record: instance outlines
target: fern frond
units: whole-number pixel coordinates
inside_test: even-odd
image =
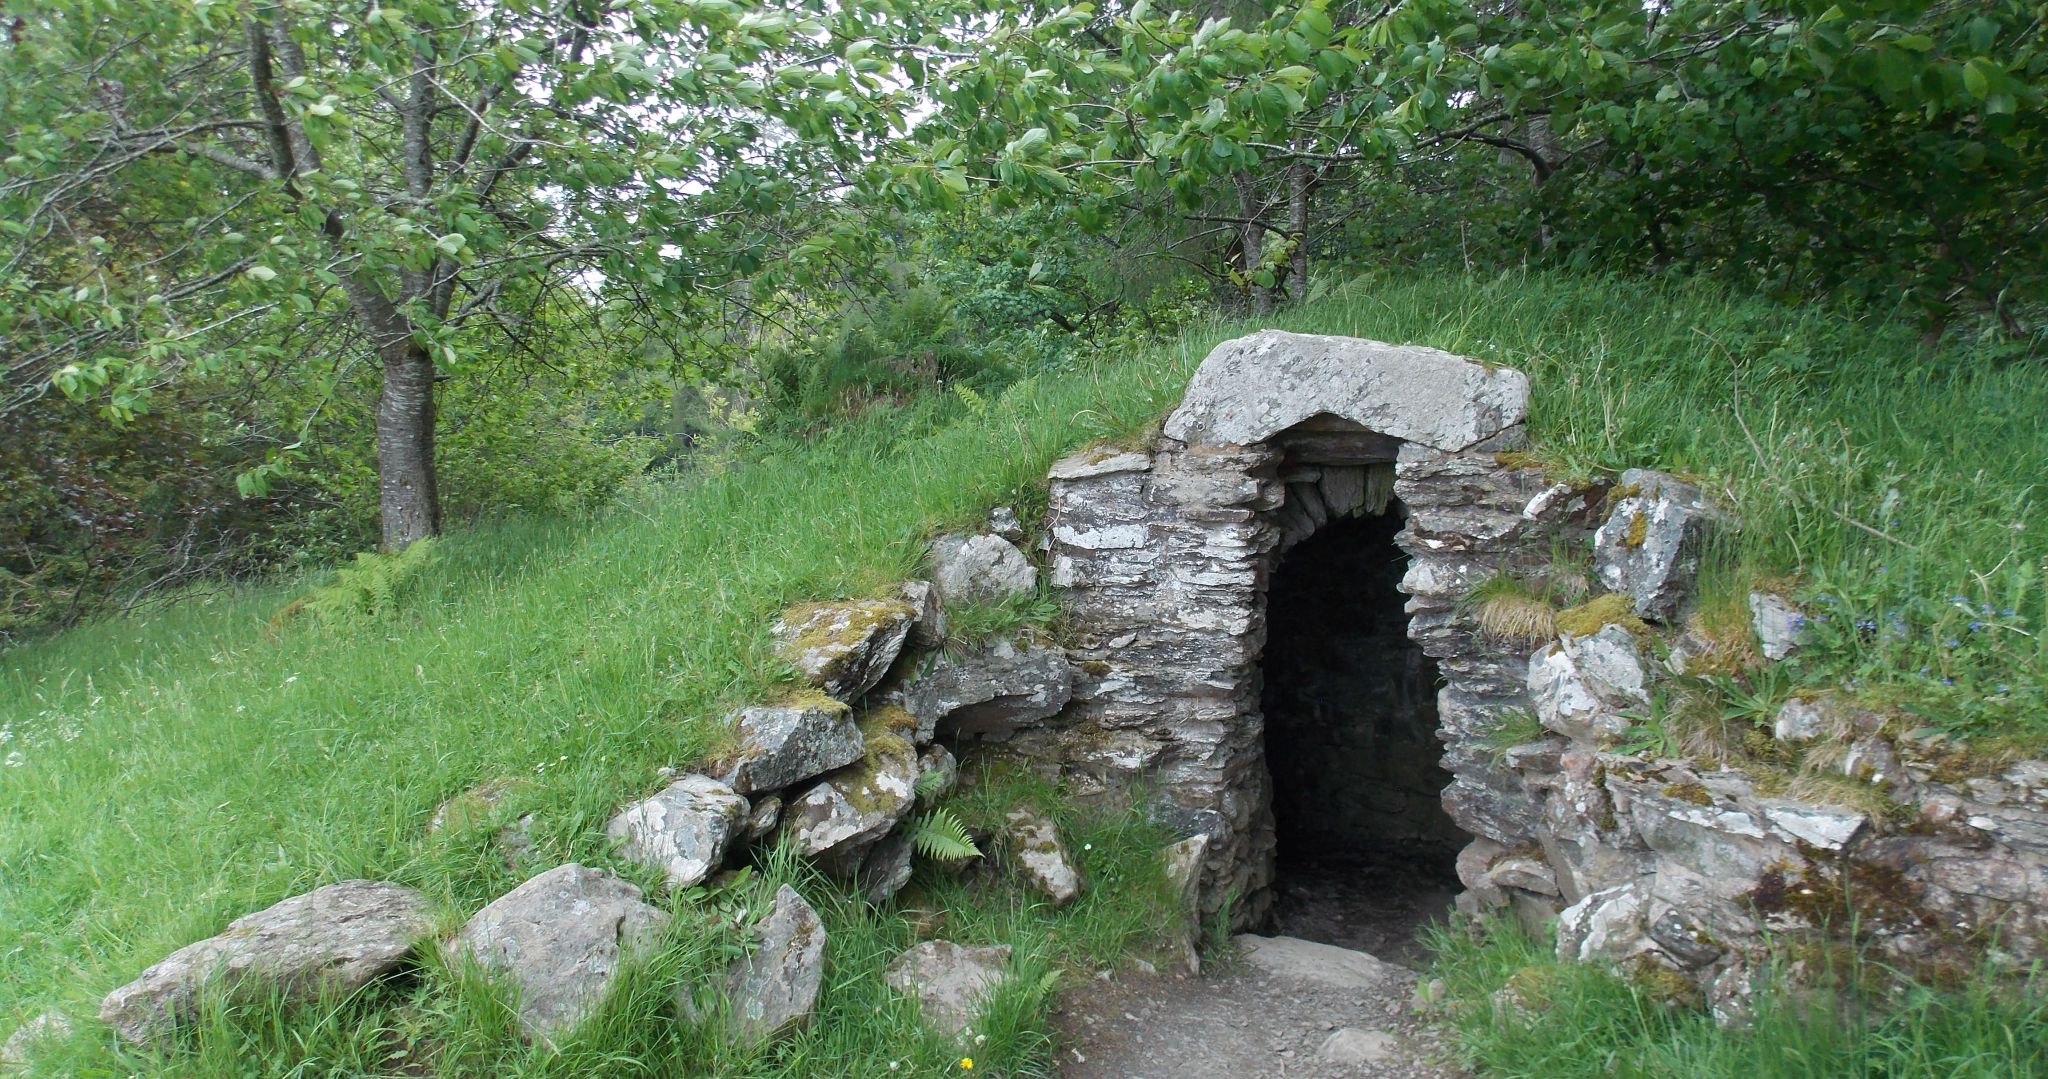
[[[944,785],[947,778],[946,773],[936,769],[923,772],[918,776],[913,785],[914,796],[920,800],[928,800],[935,796]]]
[[[955,393],[975,416],[979,418],[986,418],[989,412],[989,404],[986,398],[971,387],[963,383],[955,382],[953,388]]]
[[[965,826],[951,810],[942,808],[932,810],[918,817],[913,824],[912,837],[914,849],[923,856],[937,860],[951,862],[980,857],[981,853]]]

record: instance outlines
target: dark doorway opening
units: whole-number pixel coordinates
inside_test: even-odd
[[[1363,950],[1392,962],[1419,963],[1427,956],[1416,939],[1419,928],[1443,916],[1460,887],[1454,869],[1456,853],[1469,839],[1443,811],[1439,797],[1451,778],[1442,770],[1436,695],[1441,682],[1435,665],[1407,635],[1406,597],[1398,587],[1409,562],[1393,541],[1405,521],[1405,508],[1393,501],[1378,515],[1332,520],[1282,554],[1269,586],[1262,698],[1277,847],[1272,928],[1279,933]]]

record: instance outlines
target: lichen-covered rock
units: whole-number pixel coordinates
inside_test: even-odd
[[[864,899],[873,904],[881,905],[903,888],[912,874],[914,849],[912,837],[904,824],[869,849],[856,875],[856,882]]]
[[[730,970],[726,984],[737,1032],[747,1042],[760,1042],[802,1028],[814,1015],[822,979],[826,931],[814,909],[792,888],[784,884],[778,891],[766,916],[755,927],[759,941],[753,951]]]
[[[61,1013],[49,1010],[25,1022],[12,1033],[0,1047],[0,1071],[28,1068],[42,1043],[68,1039],[75,1032],[71,1021]]]
[[[1773,719],[1773,735],[1778,741],[1792,743],[1808,742],[1820,737],[1825,728],[1825,717],[1821,707],[1816,701],[1796,697],[1786,700]]]
[[[863,751],[862,739],[847,704],[827,696],[741,709],[732,716],[739,742],[733,765],[724,778],[733,791],[743,794],[781,789],[859,760]]]
[[[1800,646],[1806,635],[1806,619],[1799,609],[1781,596],[1768,593],[1750,593],[1748,602],[1759,650],[1766,659],[1775,661],[1787,658]]]
[[[1637,615],[1669,622],[1689,595],[1699,568],[1700,553],[1709,534],[1725,520],[1698,487],[1661,472],[1634,468],[1622,473],[1610,516],[1595,534],[1594,567],[1599,580],[1608,590],[1629,595]]]
[[[1586,637],[1565,636],[1560,642],[1545,646],[1531,658],[1528,670],[1528,689],[1538,718],[1546,728],[1580,741],[1593,742],[1622,733],[1631,723],[1621,713],[1647,704],[1647,674],[1637,642],[1625,627],[1609,625]]]
[[[1220,344],[1204,360],[1164,430],[1168,437],[1196,446],[1247,446],[1262,442],[1315,416],[1326,414],[1355,423],[1375,433],[1445,451],[1462,450],[1522,421],[1527,414],[1528,380],[1523,374],[1433,349],[1343,337],[1309,335],[1267,330]]]
[[[352,880],[322,887],[235,920],[220,934],[177,950],[104,998],[100,1010],[101,1020],[131,1042],[146,1043],[162,1035],[189,1016],[210,983],[230,992],[280,993],[289,998],[305,998],[325,992],[350,992],[402,966],[418,941],[434,931],[434,918],[427,900],[414,890],[383,882]]]
[[[685,776],[658,793],[621,811],[607,824],[606,835],[619,844],[619,856],[663,872],[671,888],[694,887],[718,867],[749,812],[748,801],[725,784],[702,775]]]
[[[898,657],[915,623],[917,612],[902,599],[870,599],[801,605],[784,613],[772,627],[780,655],[793,666],[813,685],[837,700],[852,703],[878,683]]]
[[[957,1037],[967,1031],[979,1017],[990,995],[999,987],[1006,975],[1011,951],[1008,945],[969,947],[945,941],[925,941],[909,949],[892,961],[885,972],[885,981],[894,991],[917,998],[924,1022],[943,1033]]]
[[[427,825],[427,834],[434,835],[447,831],[462,831],[492,819],[511,797],[532,786],[531,782],[516,778],[491,780],[473,787],[441,803],[433,812]]]
[[[917,741],[923,745],[942,732],[950,738],[990,741],[1004,741],[1022,727],[1055,716],[1072,698],[1074,675],[1071,662],[1061,650],[1033,645],[1021,648],[1002,640],[984,651],[962,658],[944,660],[902,690],[901,705],[918,719]]]
[[[471,960],[507,979],[518,992],[517,1014],[526,1036],[547,1044],[578,1026],[602,1003],[605,993],[624,966],[652,952],[668,919],[667,913],[646,903],[639,888],[609,873],[571,863],[540,873],[482,909],[464,925],[446,948],[451,963]]]
[[[933,582],[913,579],[902,584],[898,591],[900,598],[913,610],[915,620],[909,642],[916,647],[930,649],[942,647],[946,642],[948,627],[941,595]]]
[[[1022,544],[1025,538],[1025,531],[1022,521],[1013,506],[1001,505],[992,508],[988,515],[988,531],[1013,543]]]
[[[1047,818],[1032,810],[1020,808],[1006,814],[1006,830],[1012,858],[1032,886],[1052,900],[1055,905],[1065,905],[1077,897],[1080,890],[1080,879],[1059,839],[1055,825]]]
[[[740,839],[746,842],[753,842],[771,833],[780,822],[784,802],[779,794],[762,794],[754,799],[747,818],[740,831]]]
[[[1002,599],[1030,592],[1037,585],[1037,571],[1025,554],[1010,541],[999,536],[986,534],[948,534],[933,542],[931,557],[934,582],[945,602],[954,603]]]
[[[958,785],[960,774],[958,763],[953,753],[944,746],[933,744],[920,754],[917,799],[920,807],[930,807],[946,796]]]
[[[1646,888],[1641,883],[1631,882],[1594,893],[1566,908],[1560,915],[1557,932],[1557,954],[1561,958],[1589,961],[1621,962],[1641,954],[1650,946]]]
[[[861,723],[865,747],[864,759],[828,775],[826,779],[786,805],[782,828],[799,852],[829,872],[843,877],[855,874],[868,850],[908,815],[915,804],[914,788],[920,769],[917,751],[911,739],[916,729],[916,719],[900,708],[886,707],[869,714]]]

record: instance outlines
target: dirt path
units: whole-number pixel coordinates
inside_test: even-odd
[[[1416,1018],[1411,1009],[1417,976],[1411,971],[1357,951],[1292,938],[1242,936],[1240,958],[1201,977],[1136,972],[1074,988],[1064,995],[1055,1019],[1061,1033],[1060,1062],[1064,1079],[1357,1079],[1463,1079],[1465,1073],[1449,1063],[1446,1041]]]

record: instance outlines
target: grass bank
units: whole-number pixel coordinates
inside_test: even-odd
[[[1901,980],[1881,968],[1850,963],[1819,978],[1825,988],[1789,992],[1771,982],[1754,1002],[1748,1026],[1726,1030],[1702,1009],[1670,1003],[1651,989],[1592,966],[1559,962],[1549,940],[1533,939],[1506,922],[1487,922],[1483,941],[1461,931],[1436,934],[1434,975],[1446,981],[1445,1005],[1468,1064],[1489,1079],[1807,1079],[1851,1076],[1892,1079],[2021,1079],[2048,1074],[2048,984],[2017,985],[1990,977],[1946,992]]]
[[[601,826],[620,802],[658,786],[657,767],[691,762],[721,737],[718,716],[786,676],[765,642],[770,617],[792,601],[858,593],[913,573],[931,530],[971,520],[993,502],[1037,506],[1046,465],[1073,447],[1139,432],[1162,416],[1210,346],[1252,327],[1215,323],[1167,346],[1075,363],[1016,384],[991,403],[938,398],[852,420],[811,443],[771,443],[674,482],[644,485],[597,519],[522,521],[448,537],[393,610],[351,626],[275,617],[303,586],[235,588],[75,630],[0,656],[0,920],[0,1028],[51,1005],[85,1017],[99,995],[167,952],[283,896],[344,877],[381,877],[424,889],[455,923],[520,879],[490,854],[483,829],[430,839],[423,826],[435,804],[483,780],[524,777],[504,813],[536,815],[534,864],[608,861]],[[2048,741],[2042,629],[2048,621],[2038,477],[2048,470],[2048,384],[2034,367],[1980,363],[1965,351],[1923,356],[1908,331],[1736,299],[1701,285],[1658,287],[1557,276],[1361,279],[1274,320],[1282,328],[1424,343],[1520,367],[1536,381],[1533,429],[1546,462],[1576,477],[1647,463],[1697,473],[1738,501],[1748,521],[1733,561],[1760,573],[1797,574],[1805,592],[1839,604],[1841,633],[1815,643],[1806,676],[1855,678],[1942,726],[1987,737]],[[258,1070],[347,1075],[395,1030],[447,1010],[451,984],[430,971],[423,985],[340,1012],[330,1040],[312,1020],[281,1021],[249,1051]],[[1102,899],[1119,907],[981,924],[981,935],[1065,933],[1094,943],[1062,954],[1104,958],[1141,941],[1148,895],[1138,884]],[[835,950],[832,1007],[859,1010],[879,992],[860,950],[888,939],[889,923],[845,908],[834,915]],[[480,1022],[424,1019],[455,1075],[496,1054],[495,1074],[550,1069]],[[589,1049],[625,1075],[696,1061],[687,1032],[650,1045],[639,1025],[606,1026]],[[849,1053],[848,1075],[885,1066],[903,1033],[879,1019],[856,1050],[829,1039],[728,1067],[733,1075],[804,1074],[793,1061],[827,1043]],[[82,1074],[185,1069],[117,1052],[88,1033],[61,1063]],[[1135,879],[1135,840],[1097,845],[1091,875]],[[264,1025],[251,1019],[203,1037],[188,1060],[232,1060],[220,1047]],[[670,976],[689,978],[688,943],[677,943]],[[1038,1059],[1021,1033],[1006,1068]],[[1137,837],[1128,821],[1073,822]]]

